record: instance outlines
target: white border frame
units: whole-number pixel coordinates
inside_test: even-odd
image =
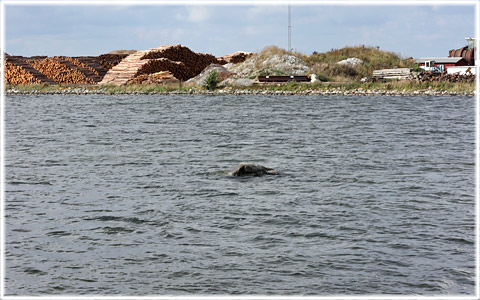
[[[408,0],[404,1],[398,0],[339,0],[335,1],[329,0],[263,0],[259,1],[251,0],[229,0],[225,1],[211,0],[188,1],[184,0],[121,0],[117,1],[113,0],[71,0],[66,2],[58,0],[0,0],[0,56],[1,60],[0,105],[0,299],[11,300],[41,300],[45,299],[60,300],[79,300],[102,299],[107,300],[111,299],[134,300],[140,299],[151,300],[174,300],[187,299],[198,300],[202,299],[221,300],[253,299],[258,300],[312,300],[316,299],[333,300],[367,300],[388,299],[397,300],[429,299],[475,300],[480,299],[480,189],[480,97],[479,93],[480,89],[480,42],[479,38],[480,30],[480,2],[476,0],[422,0],[416,1]],[[419,6],[437,5],[442,6],[452,6],[471,5],[475,7],[475,36],[476,40],[475,65],[476,70],[475,113],[475,164],[476,168],[475,177],[475,257],[475,295],[469,296],[426,296],[380,295],[350,296],[346,295],[320,296],[265,296],[261,295],[245,296],[222,295],[218,296],[198,295],[188,296],[87,296],[65,295],[39,296],[5,296],[5,190],[4,151],[5,147],[4,116],[5,86],[4,82],[5,42],[5,6],[10,5],[18,6],[25,5],[34,6],[59,5],[98,6],[102,5],[109,6],[131,5],[135,6],[146,5],[224,5],[290,5],[319,5],[348,6],[352,5],[365,6],[371,5],[392,6],[406,5]]]

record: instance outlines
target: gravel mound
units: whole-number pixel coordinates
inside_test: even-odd
[[[282,73],[288,75],[302,75],[308,73],[310,69],[303,60],[295,56],[284,54],[282,55],[276,54],[265,58],[267,59],[257,56],[253,56],[249,58],[242,63],[236,64],[231,63],[224,65],[230,72],[237,73],[237,77],[250,77],[262,75],[277,75]]]
[[[187,84],[202,85],[205,81],[208,76],[212,71],[216,70],[218,74],[218,77],[220,81],[221,82],[228,78],[233,76],[234,74],[227,69],[223,66],[218,64],[212,64],[207,67],[198,75],[190,79],[185,82]]]

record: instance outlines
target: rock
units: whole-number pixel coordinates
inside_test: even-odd
[[[236,64],[230,63],[224,65],[228,70],[235,73],[240,77],[251,77],[268,74],[273,75],[277,74],[279,72],[289,75],[303,75],[309,72],[310,69],[303,60],[295,56],[286,54],[274,54],[266,58],[254,55],[246,59],[244,62]]]
[[[278,175],[278,171],[270,168],[255,164],[241,164],[235,168],[230,174],[232,176],[252,176],[271,175]]]
[[[338,62],[337,64],[343,65],[354,66],[363,64],[363,61],[360,59],[353,57],[352,58],[348,58],[344,60]]]
[[[223,66],[218,64],[212,64],[208,66],[207,66],[200,74],[186,81],[185,84],[189,84],[202,85],[208,76],[212,71],[216,70],[218,74],[218,79],[221,81],[219,82],[223,81],[228,78],[232,77],[234,74],[227,69]]]
[[[251,86],[254,84],[255,80],[246,78],[236,78],[238,79],[233,78],[229,78],[222,82],[222,83],[228,86],[239,87],[244,87]]]

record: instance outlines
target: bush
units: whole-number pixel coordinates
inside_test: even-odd
[[[218,72],[215,70],[211,71],[204,82],[203,87],[208,90],[215,90],[217,86],[220,81],[218,77]]]
[[[421,67],[417,64],[415,64],[412,69],[412,71],[416,72],[420,72],[425,71],[423,68],[419,68]]]

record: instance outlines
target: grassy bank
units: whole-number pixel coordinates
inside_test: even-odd
[[[368,83],[352,82],[337,82],[299,83],[291,82],[284,84],[259,84],[248,87],[221,87],[213,93],[231,93],[248,91],[257,93],[266,92],[287,92],[291,94],[308,92],[327,93],[334,91],[351,92],[371,91],[384,92],[394,92],[412,94],[419,92],[434,91],[438,92],[453,93],[461,95],[473,95],[475,88],[475,83],[469,83],[432,82],[402,81],[395,81],[393,82],[372,82]],[[164,94],[171,93],[194,94],[199,94],[208,92],[203,87],[199,86],[165,85],[127,85],[123,86],[103,85],[62,85],[32,84],[30,85],[6,85],[6,93],[10,94],[115,94]]]
[[[310,73],[316,74],[319,79],[323,81],[344,82],[358,81],[364,77],[371,77],[374,70],[380,69],[401,68],[410,68],[415,70],[419,68],[412,58],[402,58],[400,54],[381,50],[377,47],[361,45],[362,46],[349,46],[339,49],[335,49],[322,53],[314,52],[310,55],[303,54],[298,52],[290,52],[275,46],[270,46],[266,47],[258,53],[259,59],[257,68],[261,68],[261,62],[269,57],[273,55],[282,55],[286,54],[295,56],[303,60],[310,69]],[[364,62],[354,66],[338,64],[338,62],[348,58],[357,58]],[[274,73],[270,74],[261,74],[264,75],[279,75]]]

